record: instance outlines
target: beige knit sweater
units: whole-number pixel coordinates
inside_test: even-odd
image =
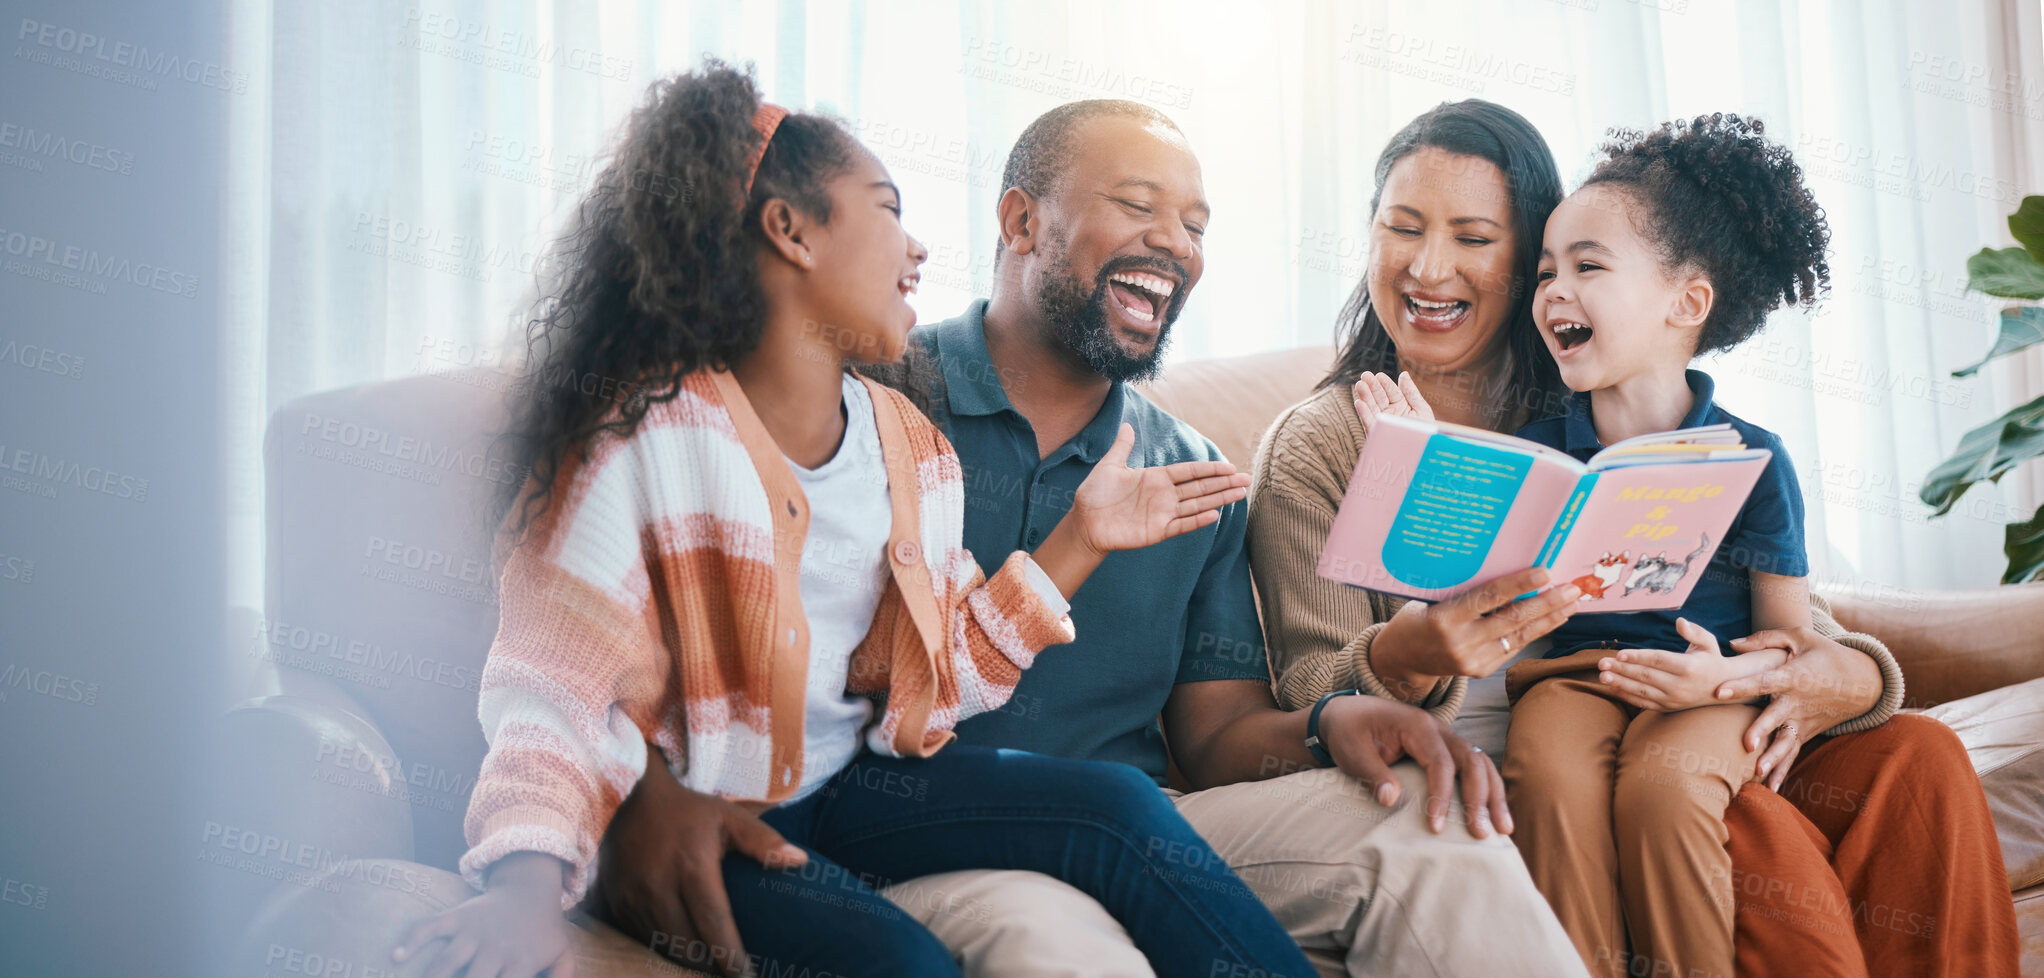
[[[1287,709],[1303,708],[1332,690],[1358,688],[1375,695],[1395,698],[1369,665],[1370,644],[1404,600],[1325,580],[1316,573],[1316,565],[1366,438],[1349,384],[1326,387],[1278,415],[1255,454],[1247,530],[1253,578],[1259,593],[1278,698]],[[1883,694],[1873,709],[1826,732],[1849,733],[1881,725],[1898,710],[1903,696],[1903,676],[1890,651],[1872,636],[1845,632],[1831,616],[1828,601],[1812,594],[1811,622],[1818,633],[1873,657],[1883,675]],[[1417,703],[1446,722],[1460,711],[1469,680],[1460,677],[1438,681]]]

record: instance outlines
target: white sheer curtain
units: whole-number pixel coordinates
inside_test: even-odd
[[[1970,428],[2018,401],[2044,374],[2036,357],[1959,382],[1947,375],[1989,347],[1993,306],[1962,294],[1964,257],[2008,237],[2002,221],[2023,191],[2044,186],[2044,91],[2035,90],[2040,39],[2034,2],[1595,0],[1334,4],[1015,4],[547,2],[306,3],[238,0],[234,60],[268,73],[235,108],[230,149],[233,385],[226,400],[232,438],[237,602],[261,604],[261,425],[282,402],[312,390],[503,359],[539,253],[648,81],[695,65],[703,53],[754,63],[771,99],[843,115],[903,185],[909,224],[933,251],[917,306],[926,322],[950,316],[989,287],[999,169],[1014,135],[1041,110],[1072,98],[1131,97],[1165,108],[1194,142],[1214,206],[1205,277],[1177,329],[1173,358],[1220,356],[1329,341],[1334,313],[1361,271],[1373,161],[1386,138],[1415,114],[1443,100],[1480,96],[1521,110],[1548,136],[1566,178],[1579,178],[1606,129],[1719,110],[1759,115],[1804,158],[1835,229],[1835,295],[1817,316],[1781,316],[1762,338],[1713,365],[1727,406],[1783,434],[1803,474],[1819,576],[1870,586],[1987,584],[1999,573],[2000,524],[2018,515],[2013,485],[1977,490],[1954,515],[1926,524],[1914,485]]]

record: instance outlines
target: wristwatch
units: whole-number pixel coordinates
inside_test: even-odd
[[[1304,742],[1307,749],[1322,767],[1333,767],[1336,762],[1324,745],[1319,733],[1319,723],[1321,712],[1330,701],[1338,697],[1350,695],[1362,695],[1362,690],[1353,688],[1330,692],[1319,699],[1310,711],[1307,723],[1307,735]]]

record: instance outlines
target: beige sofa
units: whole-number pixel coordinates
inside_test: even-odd
[[[503,374],[474,371],[367,385],[303,397],[275,412],[267,435],[267,608],[243,622],[254,677],[249,699],[229,712],[231,778],[244,788],[225,808],[223,833],[264,840],[252,868],[244,859],[222,912],[246,914],[252,922],[236,955],[236,973],[373,973],[389,963],[360,948],[391,946],[406,921],[458,900],[466,891],[450,871],[462,850],[461,819],[485,746],[476,718],[475,682],[496,624],[479,499],[511,477],[488,437],[501,419]],[[1908,672],[1910,703],[1951,724],[1964,740],[1992,801],[2026,939],[2024,974],[2044,978],[2044,681],[2044,584],[1959,593],[1883,591],[1876,597],[1833,595],[1840,621],[1886,639]],[[1306,394],[1332,356],[1325,347],[1175,365],[1150,395],[1244,463],[1275,413]],[[612,931],[600,931],[583,946],[582,974],[664,972]]]

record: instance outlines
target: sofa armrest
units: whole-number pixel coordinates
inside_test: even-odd
[[[1907,707],[1926,707],[2044,676],[2044,581],[1976,590],[1947,591],[1882,588],[1874,595],[1847,588],[1819,587],[1818,591],[1830,600],[1837,622],[1850,631],[1870,634],[1890,647],[1907,680]]]
[[[474,894],[456,873],[402,860],[375,859],[341,865],[301,885],[281,885],[253,919],[231,953],[231,973],[241,975],[386,976],[390,978],[416,978],[426,972],[434,955],[424,954],[398,965],[390,960],[391,951],[412,924],[457,905]],[[577,911],[569,915],[577,974],[607,978],[706,978]]]
[[[278,694],[254,698],[230,710],[225,719],[224,820],[248,831],[318,848],[324,861],[379,858],[410,860],[414,853],[413,819],[401,765],[390,745],[372,723],[335,701],[323,702],[304,695]]]

